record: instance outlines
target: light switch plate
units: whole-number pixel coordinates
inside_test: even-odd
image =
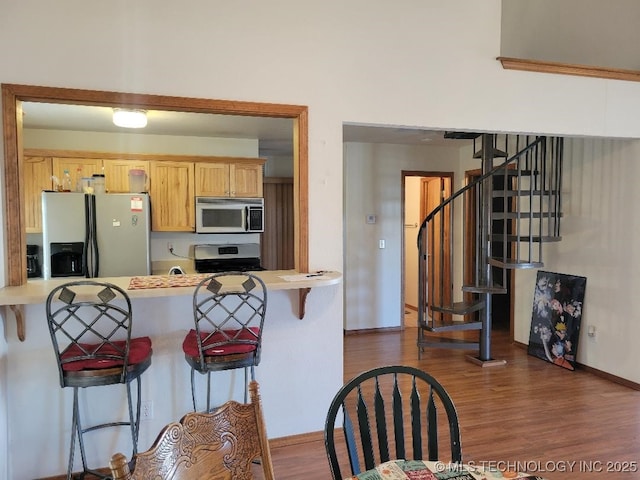
[[[366,223],[369,224],[375,224],[377,219],[375,214],[367,214],[366,217]]]

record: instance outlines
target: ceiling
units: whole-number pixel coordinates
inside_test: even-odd
[[[279,155],[291,155],[293,146],[293,119],[288,119],[169,111],[147,110],[148,125],[144,128],[144,134],[155,135],[164,135],[259,139],[260,156]],[[112,122],[112,108],[108,107],[29,102],[23,102],[23,124],[25,128],[121,133],[128,130],[115,126]],[[444,139],[442,131],[392,126],[362,125],[349,124],[343,126],[343,142],[379,143],[417,145],[460,145],[460,140]],[[139,130],[130,130],[131,133],[139,133]]]

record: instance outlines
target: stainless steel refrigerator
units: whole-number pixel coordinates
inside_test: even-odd
[[[70,276],[97,277],[130,276],[150,274],[150,210],[148,194],[141,193],[129,194],[106,194],[92,195],[80,193],[42,192],[43,229],[43,275],[45,279]]]

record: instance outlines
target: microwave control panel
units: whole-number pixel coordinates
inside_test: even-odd
[[[249,216],[248,220],[249,226],[248,231],[255,231],[253,232],[263,231],[263,208],[253,208],[249,207]]]

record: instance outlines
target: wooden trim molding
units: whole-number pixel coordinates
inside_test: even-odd
[[[7,286],[23,285],[27,282],[26,267],[26,234],[24,226],[24,211],[22,129],[21,106],[23,101],[60,103],[114,107],[124,107],[161,110],[283,118],[293,119],[294,157],[294,195],[296,228],[294,234],[296,270],[304,272],[309,269],[308,237],[308,106],[234,101],[129,93],[9,84],[2,84],[2,102],[3,116],[5,187],[6,210]]]
[[[583,364],[577,362],[578,369],[583,370],[592,374],[599,377],[607,380],[627,387],[631,389],[640,391],[640,384],[626,379]],[[529,345],[518,341],[514,341],[514,346],[527,350]]]
[[[523,59],[507,57],[497,57],[504,69],[557,74],[580,76],[608,79],[640,82],[640,71],[583,65],[552,62],[537,60]]]

